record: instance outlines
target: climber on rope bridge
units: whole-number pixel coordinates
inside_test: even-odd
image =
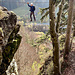
[[[30,8],[30,13],[31,11],[30,16],[31,21],[30,19],[31,22],[32,20],[32,14],[34,18],[34,21],[36,21],[36,20],[34,12],[35,10],[35,5],[34,7],[32,2],[30,6],[28,2],[27,3]]]

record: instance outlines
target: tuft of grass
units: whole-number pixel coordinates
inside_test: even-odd
[[[43,34],[45,33],[41,32],[37,31],[39,32],[34,32],[39,35],[45,35]]]

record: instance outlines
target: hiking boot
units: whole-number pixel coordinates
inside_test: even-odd
[[[32,20],[29,21],[32,22]]]
[[[35,19],[34,21],[36,21]]]

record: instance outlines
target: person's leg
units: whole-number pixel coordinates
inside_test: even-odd
[[[36,21],[35,15],[33,11],[34,22],[35,21]]]
[[[32,21],[32,13],[33,15],[32,11],[30,14],[30,18],[31,20],[29,21]]]

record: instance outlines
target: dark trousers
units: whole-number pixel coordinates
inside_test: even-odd
[[[32,22],[32,14],[35,22],[36,20],[34,13],[35,12],[31,12],[30,14],[30,18]]]

